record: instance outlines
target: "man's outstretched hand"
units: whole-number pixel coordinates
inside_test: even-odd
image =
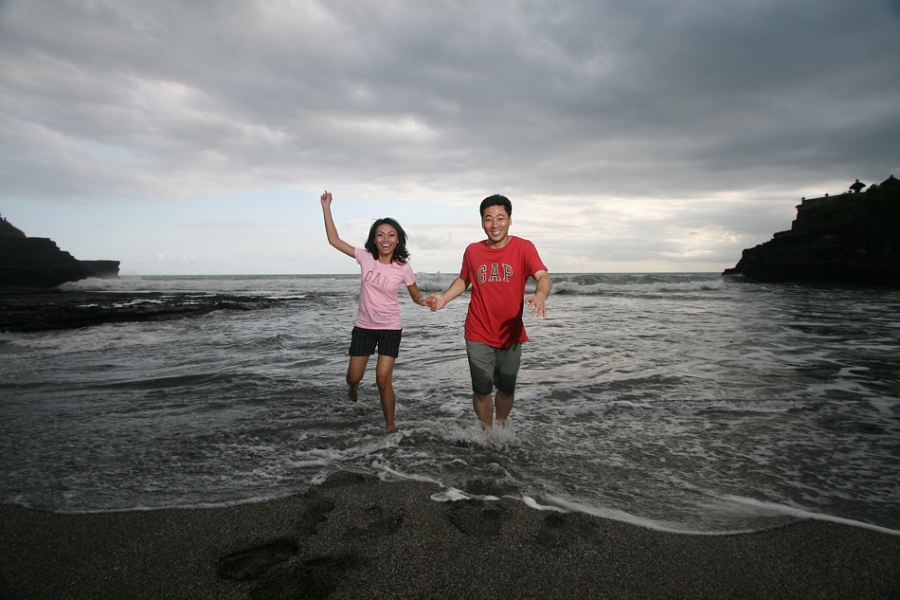
[[[547,312],[544,299],[536,296],[531,296],[526,298],[526,302],[531,310],[532,316],[537,316],[546,317]]]

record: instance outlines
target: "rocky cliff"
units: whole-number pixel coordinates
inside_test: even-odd
[[[844,194],[803,200],[797,207],[797,216],[789,231],[775,233],[772,240],[744,251],[740,260],[734,268],[725,270],[723,275],[740,275],[756,281],[769,282],[843,283],[900,286],[900,182],[892,174],[888,179],[863,191],[864,185],[857,180]]]
[[[52,288],[66,282],[75,281],[91,277],[118,277],[119,261],[79,261],[67,252],[61,250],[52,240],[45,238],[31,238],[4,219],[0,219],[0,288]]]

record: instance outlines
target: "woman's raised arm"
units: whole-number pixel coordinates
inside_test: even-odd
[[[355,257],[355,248],[351,245],[341,239],[338,234],[331,212],[332,194],[326,191],[321,195],[321,202],[323,210],[326,231],[329,243],[335,248],[351,257]]]

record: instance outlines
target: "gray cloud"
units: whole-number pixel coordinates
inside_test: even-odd
[[[621,3],[538,0],[519,2],[289,2],[9,0],[0,4],[0,199],[109,202],[174,200],[233,190],[320,186],[321,182],[432,192],[443,203],[495,191],[584,207],[579,227],[605,229],[591,214],[623,199],[695,201],[667,215],[666,227],[684,230],[719,227],[737,238],[769,232],[783,211],[769,204],[857,177],[874,181],[900,170],[900,65],[900,13],[895,2],[880,0],[810,2],[762,0]],[[587,250],[587,254],[643,255],[642,244],[660,256],[680,251],[661,231],[633,216],[618,242]]]

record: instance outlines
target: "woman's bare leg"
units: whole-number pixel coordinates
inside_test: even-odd
[[[395,358],[390,356],[378,354],[376,370],[376,381],[379,389],[381,405],[384,414],[386,425],[386,433],[392,433],[397,429],[394,422],[395,404],[395,396],[392,384],[392,377]]]
[[[359,384],[363,377],[367,364],[368,356],[351,356],[346,377],[347,382],[349,387],[348,392],[348,398],[355,402],[358,398],[358,392]]]

